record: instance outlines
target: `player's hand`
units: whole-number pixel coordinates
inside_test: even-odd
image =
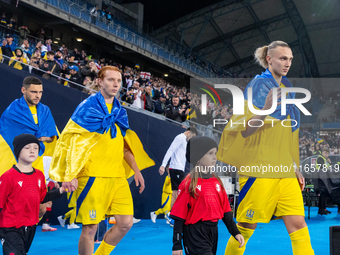
[[[162,166],[161,166],[158,171],[159,171],[160,175],[163,175],[165,171],[165,168]]]
[[[243,247],[245,243],[244,237],[240,234],[237,234],[235,237],[235,238],[240,244],[239,248]]]
[[[302,191],[304,190],[305,186],[305,179],[302,174],[301,172],[297,171],[296,172],[296,176],[298,180],[301,190]]]
[[[183,251],[182,250],[178,250],[176,251],[172,251],[172,255],[182,255],[183,253]]]
[[[55,188],[58,189],[60,188],[60,186],[58,182],[54,182]]]
[[[63,182],[62,185],[63,190],[67,192],[72,192],[76,190],[78,185],[78,183],[77,179],[74,178],[71,182]]]
[[[140,184],[139,193],[141,194],[145,188],[144,178],[143,177],[141,173],[140,172],[136,172],[138,173],[135,173],[134,178],[137,188]]]
[[[269,110],[271,108],[273,101],[273,90],[271,89],[266,98],[264,108],[263,106],[262,110]],[[277,101],[280,97],[281,99],[281,90],[280,88],[276,91],[278,91],[277,96]],[[282,102],[278,102],[277,105],[280,105],[281,103]]]

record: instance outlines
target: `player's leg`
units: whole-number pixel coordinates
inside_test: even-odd
[[[172,195],[171,204],[171,208],[172,208],[178,196],[178,190],[173,190]]]
[[[115,185],[112,190],[113,196],[111,203],[107,211],[106,210],[106,215],[114,215],[116,220],[116,224],[111,228],[107,231],[102,242],[96,251],[94,255],[108,255],[122,239],[130,229],[133,224],[133,213],[134,215],[133,206],[133,202],[131,193],[130,188],[126,179],[122,177],[123,178],[112,178],[112,181]]]
[[[40,204],[39,211],[39,219],[41,220],[46,212],[46,204]]]
[[[78,248],[79,255],[92,255],[94,250],[94,239],[97,229],[98,225],[96,224],[90,224],[88,225],[83,225],[82,227],[82,231],[79,239]]]
[[[44,204],[46,204],[46,212],[43,217],[42,220],[42,231],[45,232],[56,231],[57,229],[52,227],[49,225],[49,221],[52,215],[52,201],[50,201]]]
[[[292,215],[288,216],[282,216],[282,218],[286,226],[288,232],[291,239],[293,252],[294,255],[314,255],[314,252],[312,248],[308,229],[304,216],[298,215]]]
[[[246,247],[246,245],[248,241],[254,232],[257,226],[257,223],[251,224],[247,223],[243,223],[239,222],[237,225],[237,226],[245,241],[245,245],[241,248],[239,248],[240,244],[233,236],[230,237],[225,251],[225,255],[240,255],[244,254]]]
[[[101,244],[98,248],[95,253],[95,255],[108,255],[122,239],[128,232],[131,228],[133,224],[133,215],[115,215],[116,223],[113,227],[109,229],[107,233],[105,235],[103,240]]]
[[[281,193],[278,202],[276,211],[274,215],[281,216],[284,222],[288,232],[291,239],[292,247],[294,255],[314,255],[314,252],[312,248],[309,234],[304,214],[304,206],[302,194],[299,184],[296,178],[285,178],[280,181],[279,185]]]

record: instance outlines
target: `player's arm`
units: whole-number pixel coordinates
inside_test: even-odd
[[[248,137],[255,133],[260,127],[261,126],[252,126],[246,125],[246,130],[242,131],[241,133],[244,138]],[[265,104],[262,110],[268,110],[271,108],[273,99],[273,89],[272,91],[271,89],[266,98]],[[264,121],[267,116],[268,115],[257,115],[250,119],[256,120],[260,120]],[[281,98],[281,91],[279,88],[278,91],[277,99]],[[278,102],[277,105],[280,105],[281,103],[282,102]]]
[[[135,173],[134,177],[136,184],[136,186],[139,186],[140,183],[140,186],[139,193],[142,193],[145,187],[144,179],[138,167],[133,154],[128,144],[124,141],[124,158],[125,160],[134,172]]]

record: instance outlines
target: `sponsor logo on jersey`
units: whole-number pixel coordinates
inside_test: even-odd
[[[197,188],[200,192],[201,190],[201,185],[197,185],[196,189]]]
[[[216,184],[216,189],[219,193],[221,189],[219,184]]]
[[[20,186],[21,187],[22,187],[23,181],[19,181],[18,183]]]

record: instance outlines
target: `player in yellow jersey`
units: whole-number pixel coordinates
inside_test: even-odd
[[[21,90],[23,96],[19,99],[14,100],[2,114],[0,121],[0,176],[17,162],[13,153],[13,148],[12,144],[15,137],[23,133],[35,135],[38,139],[40,143],[39,158],[33,163],[33,167],[42,171],[44,170],[43,161],[43,156],[52,156],[55,142],[58,136],[56,125],[50,110],[46,105],[40,103],[43,91],[42,81],[34,76],[28,76],[23,80],[23,84]],[[43,217],[46,211],[46,204],[40,206],[40,211],[39,218]],[[49,225],[44,228],[47,229],[52,229]],[[47,202],[51,204],[53,202]],[[50,217],[47,214],[46,217]]]
[[[267,223],[274,218],[282,218],[290,236],[294,255],[314,255],[307,226],[304,217],[304,205],[301,191],[304,187],[304,178],[300,172],[294,170],[294,161],[299,167],[299,146],[298,142],[299,124],[299,111],[295,105],[286,106],[287,115],[281,115],[281,95],[291,99],[295,98],[295,93],[281,94],[281,87],[293,87],[286,77],[291,66],[293,57],[292,51],[286,42],[275,41],[267,46],[258,48],[255,53],[255,59],[266,71],[254,78],[248,85],[245,91],[245,115],[235,115],[231,118],[233,123],[247,123],[251,120],[251,125],[227,125],[222,136],[217,156],[219,160],[238,167],[240,187],[239,206],[237,212],[238,227],[247,242],[252,235],[258,223]],[[252,88],[252,104],[258,109],[266,110],[271,109],[273,98],[273,88],[278,89],[278,105],[275,111],[269,115],[257,115],[248,111],[248,88]],[[243,255],[246,247],[239,248],[239,243],[231,236],[227,245],[225,255]],[[281,121],[286,120],[285,127]]]
[[[168,167],[167,169],[168,175],[166,176],[163,187],[162,200],[162,204],[160,208],[156,211],[150,212],[150,217],[153,223],[155,223],[158,215],[163,214],[165,215],[170,212],[171,208],[171,202],[172,194],[171,181]]]
[[[138,137],[129,127],[126,111],[115,97],[121,85],[122,77],[118,68],[109,66],[102,68],[98,74],[100,89],[98,93],[92,95],[81,103],[76,109],[61,135],[52,159],[49,175],[54,180],[62,182],[65,190],[74,191],[77,198],[76,205],[76,222],[82,223],[82,231],[79,241],[78,250],[80,255],[92,255],[94,248],[94,237],[99,223],[106,217],[115,216],[116,224],[107,231],[102,242],[94,255],[108,255],[128,232],[133,224],[133,203],[130,188],[126,179],[133,175],[137,186],[140,186],[140,193],[144,191],[145,184],[140,171],[155,164],[146,154]]]

